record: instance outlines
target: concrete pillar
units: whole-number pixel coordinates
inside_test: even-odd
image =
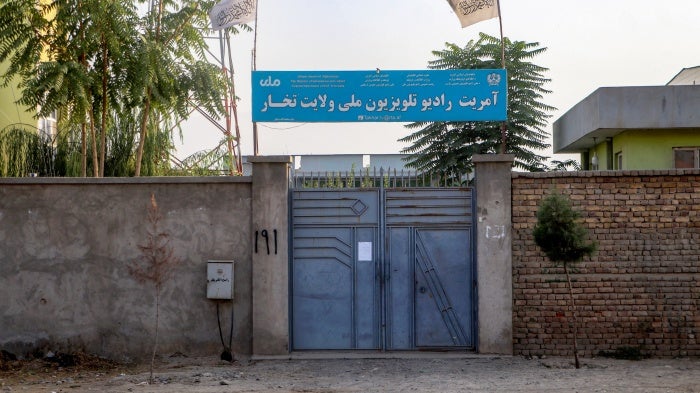
[[[292,160],[290,156],[257,156],[248,158],[248,162],[253,164],[252,203],[252,243],[257,230],[257,252],[253,243],[252,272],[252,319],[253,355],[280,355],[289,353],[289,252],[288,248],[289,228],[289,170]],[[262,235],[264,230],[267,234],[267,242]],[[277,238],[275,243],[275,230]]]
[[[512,355],[513,351],[512,334],[513,327],[512,320],[512,244],[511,221],[511,171],[514,155],[473,155],[476,176],[477,258],[478,336],[477,350],[481,353]]]

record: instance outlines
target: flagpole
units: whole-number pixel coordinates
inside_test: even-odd
[[[506,70],[505,51],[505,46],[503,29],[502,16],[501,8],[500,4],[500,0],[497,0],[498,12],[499,16],[500,36],[501,40],[502,68]]]
[[[505,46],[504,35],[503,31],[502,14],[501,9],[500,0],[496,0],[498,8],[498,14],[500,30],[502,62],[502,68],[506,71]],[[506,151],[507,131],[506,125],[506,121],[501,122],[501,140],[500,153],[505,155]],[[507,107],[507,101],[506,103],[506,109]]]
[[[225,29],[226,44],[227,50],[231,81],[230,100],[230,104],[233,112],[235,129],[237,150],[236,156],[236,168],[241,175],[243,170],[242,168],[241,143],[239,121],[237,109],[236,95],[234,79],[234,69],[229,30]],[[229,132],[228,139],[228,144],[230,151],[233,148],[231,140],[230,130]],[[230,122],[230,114],[229,116],[229,124]],[[227,127],[228,130],[231,127]]]
[[[256,69],[257,48],[258,26],[258,16],[259,10],[258,6],[259,4],[259,0],[256,0],[255,15],[255,20],[254,43],[252,61],[252,70],[255,71]],[[258,135],[257,122],[253,122],[253,130],[254,152],[254,156],[259,156],[258,139]]]

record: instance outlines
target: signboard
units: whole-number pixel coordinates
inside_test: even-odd
[[[428,121],[506,121],[507,87],[506,71],[502,69],[483,69],[479,70],[361,71],[252,71],[252,105],[253,121],[258,122],[403,122]]]

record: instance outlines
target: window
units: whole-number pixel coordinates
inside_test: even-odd
[[[622,170],[623,168],[623,156],[622,152],[619,152],[615,153],[615,169],[618,170]]]
[[[695,147],[693,148],[674,148],[674,168],[700,168],[700,148]]]
[[[52,138],[56,135],[56,131],[57,115],[56,111],[52,111],[48,116],[40,118],[38,123],[38,127],[40,134],[45,137]]]

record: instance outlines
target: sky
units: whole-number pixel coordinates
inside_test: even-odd
[[[504,35],[513,40],[537,42],[548,51],[531,61],[550,70],[545,75],[552,80],[545,86],[553,92],[544,98],[544,102],[555,107],[546,130],[551,134],[553,122],[573,106],[599,87],[664,85],[683,68],[700,65],[700,0],[677,0],[673,2],[650,0],[501,0]],[[482,33],[499,36],[498,18],[462,28],[446,0],[259,0],[258,11],[256,66],[258,70],[411,70],[426,69],[429,61],[435,59],[431,51],[443,49],[447,41],[462,46]],[[258,123],[259,155],[354,154],[379,154],[398,153],[407,145],[396,140],[412,133],[401,123]],[[242,156],[253,155],[253,126],[251,118],[251,91],[250,76],[255,33],[245,32],[231,38],[238,108]],[[177,145],[179,159],[197,151],[213,149],[222,138],[221,133],[197,115],[183,124],[183,141]],[[555,159],[577,158],[570,155],[556,155]],[[553,155],[551,148],[542,154]]]

